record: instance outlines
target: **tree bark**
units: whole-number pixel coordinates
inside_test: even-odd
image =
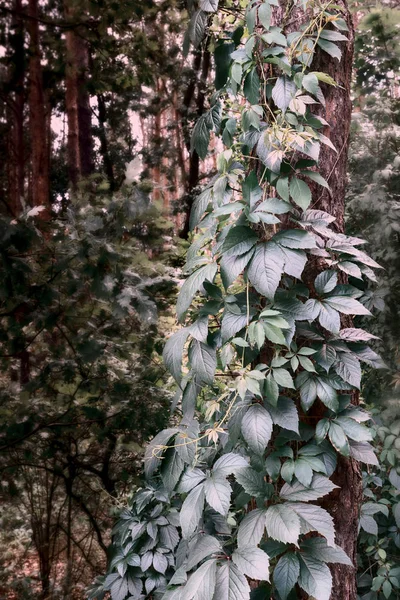
[[[22,0],[15,0],[11,27],[12,31],[9,38],[11,53],[10,94],[8,113],[10,127],[8,147],[8,169],[9,205],[12,216],[18,216],[21,212],[23,207],[24,189],[24,118],[25,92],[24,88],[25,68],[24,31],[23,19],[21,15],[22,7]]]
[[[89,176],[93,171],[94,167],[93,156],[93,145],[90,98],[87,86],[87,76],[89,68],[89,50],[87,42],[77,29],[70,29],[65,33],[66,45],[66,108],[68,127],[68,138],[67,142],[68,154],[68,169],[71,188],[76,189],[79,179]],[[72,19],[77,11],[68,0],[64,4],[64,10],[67,21]]]
[[[319,161],[318,170],[329,183],[330,191],[314,183],[310,185],[313,197],[312,208],[325,211],[334,216],[336,220],[332,225],[338,233],[343,233],[345,226],[345,196],[347,184],[347,164],[352,107],[351,102],[351,85],[354,44],[354,28],[347,0],[341,0],[335,4],[342,6],[344,17],[349,28],[347,35],[349,41],[339,43],[342,53],[341,62],[318,49],[311,69],[329,74],[339,85],[335,87],[321,83],[327,106],[317,105],[315,112],[326,119],[329,124],[323,131],[337,149],[337,153],[322,143]],[[338,456],[338,467],[331,479],[341,488],[332,492],[322,504],[331,514],[335,523],[336,543],[343,548],[356,566],[356,555],[358,531],[359,511],[362,500],[362,485],[361,470],[357,461]],[[337,564],[330,565],[333,578],[332,600],[356,600],[357,596],[355,568]],[[293,4],[288,0],[279,18],[286,19],[286,30],[299,29],[299,22],[302,18],[297,9],[284,11]],[[307,275],[313,280],[318,271],[318,265],[315,272]],[[358,395],[354,394],[353,403],[358,404]],[[347,322],[345,326],[349,327],[352,324]]]
[[[29,55],[29,103],[31,150],[31,201],[33,206],[49,206],[49,154],[47,141],[46,108],[41,61],[41,55],[38,20],[38,0],[29,0],[29,32],[30,36]]]

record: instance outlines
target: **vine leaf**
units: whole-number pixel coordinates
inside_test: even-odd
[[[213,559],[205,562],[189,577],[188,581],[182,591],[180,596],[181,600],[193,600],[194,598],[197,600],[208,600],[213,597],[216,584],[216,579],[217,561]]]
[[[176,309],[179,321],[181,320],[188,309],[195,295],[206,280],[212,282],[217,272],[217,263],[210,263],[203,266],[189,276],[185,281],[179,293]]]
[[[310,556],[305,555],[301,555],[300,560],[300,570],[299,585],[305,592],[317,600],[329,600],[331,596],[332,586],[332,577],[329,568],[322,562]]]
[[[265,296],[269,299],[273,299],[284,269],[284,258],[279,246],[270,241],[265,243],[258,244],[248,270],[248,276],[250,281],[257,291]]]
[[[260,542],[264,532],[265,526],[265,521],[266,509],[254,509],[246,515],[240,524],[238,531],[238,547],[249,546],[257,546]]]
[[[290,592],[297,582],[300,572],[300,564],[297,555],[291,552],[288,552],[280,558],[274,569],[273,578],[274,583],[279,593],[279,595],[282,600],[286,600]]]
[[[242,546],[236,550],[232,555],[232,560],[241,572],[252,579],[269,581],[269,556],[262,550],[254,546]]]
[[[241,431],[244,438],[252,450],[259,455],[262,455],[267,445],[271,438],[273,426],[273,422],[269,413],[265,408],[258,404],[250,406],[242,421]]]
[[[204,482],[196,487],[191,491],[183,502],[180,514],[180,521],[183,538],[188,538],[193,534],[199,522],[203,512],[205,496]]]
[[[276,106],[284,112],[286,111],[290,103],[294,97],[297,91],[297,87],[293,80],[286,76],[280,76],[277,80],[273,88],[272,93],[272,97]]]
[[[300,520],[298,516],[288,504],[278,504],[268,507],[266,514],[266,527],[268,536],[278,541],[297,545],[299,534],[300,536]]]
[[[215,593],[212,600],[250,600],[250,588],[246,578],[233,563],[228,563],[226,562],[217,567],[216,582]]]

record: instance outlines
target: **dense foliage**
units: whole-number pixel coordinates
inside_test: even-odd
[[[74,553],[76,561],[63,584],[67,587],[79,579],[76,569],[84,571],[86,553],[91,552],[91,569],[101,570],[108,543],[107,529],[111,526],[109,511],[118,495],[134,483],[140,465],[142,444],[166,421],[169,402],[168,392],[164,390],[165,378],[160,363],[160,335],[156,326],[159,308],[166,311],[169,296],[173,291],[173,271],[155,257],[165,251],[168,224],[137,185],[110,199],[100,193],[92,206],[84,201],[49,223],[40,220],[41,210],[33,209],[16,221],[1,219],[1,312],[0,338],[2,379],[11,383],[2,387],[0,404],[1,490],[4,502],[17,503],[23,514],[14,512],[14,523],[27,522],[40,560],[42,584],[47,591],[60,584],[54,570],[67,549],[67,560]],[[147,400],[150,392],[154,398],[150,406]],[[3,576],[8,579],[11,572],[5,569]],[[6,550],[2,561],[11,558]]]
[[[251,596],[281,600],[300,597],[303,592],[318,600],[329,600],[332,589],[329,563],[352,564],[350,559],[336,543],[333,518],[320,501],[337,487],[330,479],[335,472],[338,454],[377,466],[371,442],[374,433],[366,425],[371,416],[351,401],[361,382],[361,362],[374,367],[383,365],[377,354],[367,345],[375,336],[353,326],[348,316],[369,315],[365,281],[375,280],[374,270],[380,266],[360,248],[365,240],[337,232],[332,225],[335,218],[314,206],[309,182],[330,187],[317,169],[320,144],[333,145],[321,131],[325,119],[310,112],[310,106],[324,102],[323,85],[337,85],[328,74],[311,70],[316,47],[337,59],[341,57],[340,43],[346,42],[347,25],[335,8],[311,6],[311,17],[299,30],[286,35],[275,19],[277,2],[250,2],[245,9],[234,3],[231,11],[218,10],[218,2],[200,0],[188,30],[192,43],[198,46],[209,23],[215,51],[216,87],[208,111],[199,119],[193,133],[192,148],[205,158],[212,133],[220,134],[226,149],[218,155],[218,173],[196,200],[190,221],[197,232],[188,253],[185,269],[188,276],[180,291],[177,306],[178,320],[185,325],[165,345],[164,360],[182,391],[174,406],[181,419],[155,437],[147,450],[145,470],[148,483],[134,497],[115,528],[114,549],[109,575],[92,588],[91,598],[102,597],[108,589],[113,599],[156,597],[171,600],[215,599],[244,600]],[[376,582],[377,590],[385,582],[396,575],[390,571]],[[371,515],[386,503],[375,498]]]

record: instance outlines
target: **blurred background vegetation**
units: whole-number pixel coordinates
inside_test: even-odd
[[[188,236],[188,216],[192,201],[203,182],[216,170],[214,156],[201,163],[196,153],[190,154],[190,135],[196,119],[205,110],[208,85],[213,77],[211,55],[206,47],[183,54],[188,17],[186,2],[177,0],[39,0],[5,0],[0,7],[0,275],[0,597],[10,599],[81,599],[95,575],[104,574],[113,523],[139,484],[144,444],[168,421],[174,390],[160,359],[165,337],[176,327],[173,306]],[[381,3],[351,0],[356,30],[356,47],[353,84],[353,116],[347,203],[347,231],[368,239],[370,254],[385,267],[377,293],[370,292],[370,302],[381,310],[371,331],[382,339],[375,345],[390,369],[386,371],[365,370],[363,399],[374,414],[381,468],[365,474],[365,495],[360,534],[360,599],[400,598],[400,517],[387,510],[400,491],[400,39],[400,1],[390,0]]]

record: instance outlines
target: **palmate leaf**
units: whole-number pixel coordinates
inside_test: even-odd
[[[194,544],[191,544],[189,552],[188,559],[186,566],[187,570],[189,571],[205,558],[221,550],[221,543],[214,537],[210,535],[204,534],[199,534],[196,539]]]
[[[163,353],[163,359],[166,366],[177,382],[179,384],[182,378],[182,360],[184,347],[190,333],[189,328],[182,328],[168,339],[165,345]]]
[[[291,508],[289,504],[277,504],[269,507],[266,513],[265,522],[268,536],[278,541],[293,544],[297,544],[298,538],[300,534],[300,520],[295,511]]]
[[[274,570],[273,576],[273,580],[276,587],[282,600],[286,600],[290,592],[294,587],[298,579],[300,572],[300,563],[296,554],[289,552],[280,558]]]
[[[305,592],[317,600],[330,600],[332,588],[332,575],[327,565],[311,556],[301,555],[300,558],[300,570],[299,585]]]
[[[259,404],[255,404],[250,407],[243,418],[241,428],[243,436],[250,447],[256,454],[262,455],[272,435],[273,423],[269,412]]]
[[[320,507],[311,504],[301,503],[290,503],[290,506],[300,518],[301,526],[301,532],[305,534],[311,531],[316,531],[325,537],[329,546],[334,546],[335,542],[334,523],[332,518],[327,511]]]
[[[275,103],[278,108],[285,112],[289,106],[297,91],[297,88],[294,82],[288,76],[283,76],[278,78],[272,91],[272,97]]]
[[[232,562],[225,562],[217,567],[215,593],[211,600],[250,600],[250,588],[246,578]]]
[[[179,321],[183,319],[182,318],[189,307],[195,295],[200,289],[203,284],[206,280],[212,282],[217,272],[217,263],[211,263],[201,267],[186,279],[179,293],[176,309]]]
[[[183,502],[180,514],[180,521],[183,537],[186,538],[190,537],[194,532],[198,524],[203,513],[205,496],[204,483],[201,483],[191,491]]]
[[[205,562],[189,577],[188,581],[181,592],[181,600],[209,600],[213,597],[216,583],[217,560],[213,559]]]
[[[241,546],[240,548],[236,549],[232,555],[232,560],[242,574],[246,575],[252,579],[269,581],[269,556],[262,550],[254,546]]]
[[[189,351],[189,358],[192,368],[192,372],[194,373],[199,384],[210,385],[213,383],[217,362],[216,353],[216,349],[209,346],[208,345],[197,340],[193,340],[192,344]]]
[[[260,542],[265,529],[265,521],[266,509],[254,509],[246,515],[240,524],[238,531],[238,547],[247,546],[257,546]]]
[[[280,282],[284,268],[284,257],[278,245],[271,242],[256,245],[255,252],[247,272],[250,281],[257,291],[265,296],[269,299],[273,299],[277,288]]]
[[[315,474],[311,483],[310,487],[306,487],[301,484],[302,483],[296,482],[290,485],[285,483],[280,492],[280,495],[283,499],[293,501],[311,501],[316,500],[328,494],[339,487],[323,475]]]
[[[231,486],[227,480],[217,474],[213,473],[210,477],[206,479],[204,486],[206,499],[208,503],[214,510],[223,515],[227,515],[230,506]]]

